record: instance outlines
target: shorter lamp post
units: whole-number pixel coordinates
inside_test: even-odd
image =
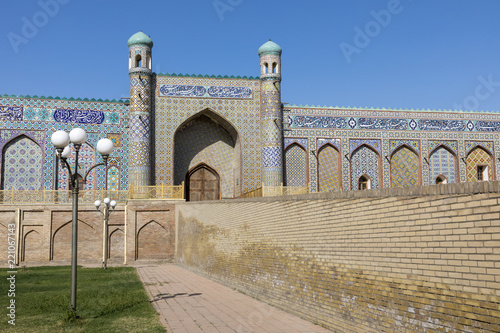
[[[51,137],[51,141],[56,148],[58,155],[64,166],[67,168],[72,188],[72,248],[71,271],[71,303],[72,311],[76,312],[77,276],[77,257],[78,225],[78,209],[79,187],[78,171],[79,167],[78,162],[79,152],[82,145],[87,139],[87,134],[82,128],[74,128],[69,134],[61,130],[54,132]],[[104,138],[98,141],[96,148],[98,152],[102,155],[104,162],[95,165],[88,169],[82,182],[85,183],[89,172],[98,166],[107,166],[107,160],[114,148],[113,142],[110,139]],[[75,153],[74,168],[72,170],[67,160],[71,154],[71,150],[69,147],[69,142],[73,143]]]
[[[100,200],[95,201],[95,206],[97,211],[98,211],[102,214],[104,218],[103,233],[103,268],[105,269],[107,268],[108,246],[108,232],[109,216],[114,210],[117,204],[116,200],[110,200],[110,198],[106,198],[102,201],[105,205],[103,211],[100,210],[101,202]]]

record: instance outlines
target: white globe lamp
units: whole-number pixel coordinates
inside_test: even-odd
[[[87,134],[86,133],[83,129],[79,128],[75,128],[70,131],[69,136],[72,143],[76,144],[80,144],[80,145],[86,142],[87,138]]]
[[[112,152],[114,150],[114,146],[113,142],[110,139],[104,138],[98,141],[96,148],[99,153],[104,156],[109,156]]]
[[[52,134],[51,139],[52,144],[57,148],[63,148],[69,145],[70,141],[70,137],[69,137],[68,133],[62,130],[58,130]]]
[[[64,158],[69,158],[71,154],[71,150],[70,146],[66,146],[63,150],[61,154],[61,157]]]

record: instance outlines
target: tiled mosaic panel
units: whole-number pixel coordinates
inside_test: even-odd
[[[400,147],[405,145],[413,149],[417,152],[420,152],[420,141],[416,140],[390,140],[390,151],[389,149],[390,154],[391,154]]]
[[[431,119],[420,119],[374,118],[354,117],[316,116],[292,114],[287,116],[287,123],[290,128],[320,128],[343,129],[381,130],[418,131],[455,131],[462,132],[466,131],[471,132],[475,131],[480,132],[500,132],[500,121],[486,121]]]
[[[430,184],[435,184],[438,176],[442,175],[446,177],[448,183],[456,183],[456,159],[454,155],[450,151],[443,147],[439,147],[434,151],[430,157],[430,170],[431,168],[430,177]]]
[[[283,153],[281,123],[282,123],[281,108],[280,85],[278,81],[274,79],[272,80],[263,80],[262,85],[262,103],[261,107],[262,125],[262,140],[263,150],[262,148],[263,168],[262,170],[264,183],[271,186],[278,186],[283,182],[282,169],[283,165],[282,151]]]
[[[160,96],[187,97],[200,97],[223,98],[238,98],[243,99],[252,98],[252,88],[248,87],[232,87],[210,86],[203,86],[181,85],[162,85],[159,87],[159,91]]]
[[[319,172],[318,173],[319,177],[318,181],[319,185],[319,192],[328,191],[340,191],[340,181],[341,172],[339,160],[339,151],[328,144],[322,147],[319,152],[318,155]]]
[[[128,106],[123,103],[117,103],[93,101],[83,101],[52,99],[24,98],[16,98],[0,97],[0,105],[24,107],[23,121],[10,121],[0,117],[0,149],[4,146],[6,142],[22,134],[34,139],[41,146],[43,153],[43,189],[54,189],[54,175],[55,150],[50,140],[51,134],[57,130],[65,130],[69,132],[73,127],[82,127],[89,135],[88,142],[94,146],[100,138],[106,137],[107,133],[118,133],[122,135],[122,146],[115,149],[111,156],[121,156],[123,163],[128,164],[128,136],[127,132],[128,122]],[[87,110],[103,111],[105,121],[101,124],[58,123],[54,121],[53,115],[56,109]],[[99,187],[104,186],[105,182],[105,175],[103,170],[99,169],[96,173]],[[128,171],[125,167],[120,176],[121,183],[128,187]]]
[[[351,153],[359,147],[363,145],[366,145],[371,147],[380,154],[381,154],[381,149],[382,149],[380,140],[376,140],[370,139],[371,140],[361,139],[351,139],[350,142],[350,151]]]
[[[287,186],[307,186],[306,171],[306,151],[302,147],[297,144],[293,144],[286,149],[285,154],[285,175],[284,184]]]
[[[119,178],[119,170],[117,167],[113,166],[108,169],[107,182],[107,189],[111,191],[116,191],[120,189]]]
[[[21,121],[23,118],[23,107],[21,106],[8,106],[0,105],[0,120]]]
[[[307,147],[307,139],[301,138],[285,138],[284,141],[284,149],[285,149],[289,146],[294,143],[298,143],[300,145],[305,148]]]
[[[341,149],[341,140],[339,139],[332,139],[319,138],[317,141],[316,150],[317,150],[321,149],[324,145],[329,144],[336,148],[340,151]]]
[[[177,133],[175,137],[175,185],[181,184],[189,170],[201,163],[205,163],[212,168],[219,174],[221,182],[221,196],[224,198],[234,198],[235,177],[233,167],[235,157],[234,150],[235,144],[227,131],[221,126],[216,123],[206,116],[201,116],[192,120],[182,127]]]
[[[53,115],[55,121],[58,122],[68,123],[89,124],[102,124],[104,120],[104,112],[100,111],[88,110],[61,109],[56,109]]]
[[[12,189],[17,190],[40,190],[42,187],[42,161],[43,157],[42,150],[39,145],[29,138],[24,136],[22,136],[10,142],[5,148],[3,159],[4,163],[3,174],[3,181],[4,179],[3,189],[8,190]]]
[[[493,176],[492,161],[491,156],[484,149],[480,147],[475,147],[470,153],[467,157],[466,162],[467,160],[466,166],[467,182],[473,182],[477,181],[477,165],[487,165],[488,171],[488,180],[494,180]]]
[[[396,151],[392,156],[391,161],[391,187],[403,187],[419,185],[419,159],[417,155],[407,147],[403,146]]]
[[[430,140],[429,142],[428,140],[429,151],[433,152],[432,151],[437,147],[440,146],[444,146],[448,148],[448,149],[456,154],[458,154],[458,146],[457,141],[450,141],[434,140]]]
[[[155,129],[162,129],[155,132],[155,175],[156,183],[168,185],[174,183],[173,150],[174,133],[187,119],[204,110],[208,109],[224,118],[235,127],[240,136],[242,163],[242,191],[246,192],[261,186],[261,161],[262,151],[260,121],[260,80],[201,78],[193,78],[162,76],[156,76],[156,85],[167,84],[178,84],[212,86],[250,87],[253,91],[253,99],[226,99],[202,98],[160,97],[157,88],[155,92]]]
[[[355,150],[351,157],[351,190],[358,190],[358,180],[362,175],[366,175],[370,178],[371,182],[371,189],[379,188],[379,155],[374,150],[367,146],[364,145]]]

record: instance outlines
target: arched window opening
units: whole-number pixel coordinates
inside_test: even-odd
[[[488,166],[486,165],[477,165],[477,180],[480,181],[488,181]]]
[[[140,54],[137,54],[135,58],[135,67],[142,67],[142,59]]]
[[[269,72],[269,67],[268,63],[263,64],[265,65],[265,74],[268,74]]]
[[[447,178],[443,175],[438,176],[435,180],[435,184],[446,184],[448,183]]]
[[[359,190],[363,190],[370,189],[371,187],[371,183],[370,178],[365,175],[362,175],[359,179],[358,184],[358,188]]]
[[[272,70],[275,75],[277,72],[277,64],[275,61],[272,66]]]

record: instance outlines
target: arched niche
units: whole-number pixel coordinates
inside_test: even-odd
[[[210,166],[220,177],[220,184],[221,198],[231,198],[239,196],[241,193],[242,164],[240,135],[236,129],[230,122],[220,115],[210,109],[205,109],[185,120],[177,129],[174,135],[174,184],[178,185],[185,180],[186,174],[196,166],[203,163]]]
[[[6,190],[38,190],[42,189],[43,173],[43,152],[41,147],[32,139],[25,135],[21,135],[14,138],[4,145],[2,152],[2,160],[1,189]]]

